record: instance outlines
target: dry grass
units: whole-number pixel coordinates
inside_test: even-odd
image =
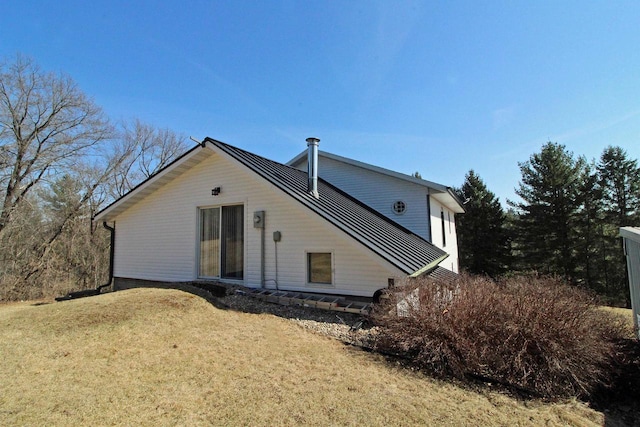
[[[576,401],[552,404],[518,401],[494,392],[476,393],[390,365],[381,358],[307,331],[289,321],[269,315],[258,315],[219,310],[198,297],[175,290],[138,289],[67,302],[46,305],[12,304],[0,306],[0,417],[5,425],[424,425],[603,425],[603,415]]]
[[[615,307],[602,306],[601,309],[618,317],[625,325],[627,329],[627,334],[629,338],[635,338],[634,329],[633,314],[631,309]]]

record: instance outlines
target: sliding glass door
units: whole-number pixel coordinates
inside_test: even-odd
[[[243,208],[242,204],[235,206],[226,206],[222,207],[222,235],[221,264],[222,268],[221,277],[226,278],[239,279],[243,279],[243,268],[244,262],[243,258],[244,250],[243,239],[244,235]]]
[[[220,208],[209,208],[205,209],[200,209],[200,250],[199,277],[220,277]]]
[[[244,255],[244,210],[242,205],[199,209],[200,237],[199,248],[199,277],[214,278],[243,279]]]

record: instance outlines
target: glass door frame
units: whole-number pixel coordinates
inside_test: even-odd
[[[245,211],[246,211],[244,203],[229,204],[197,207],[197,215],[196,256],[196,275],[197,279],[212,280],[220,280],[240,282],[244,281],[246,270],[246,248],[245,244],[246,238],[246,224]],[[217,228],[217,233],[219,242],[216,249],[218,276],[202,275],[202,242],[203,220],[202,216],[204,211],[211,209],[218,209]],[[228,242],[224,241],[228,236],[228,231],[223,228],[223,220],[225,208],[235,208],[240,206],[242,209],[241,219],[242,223],[239,231],[241,235],[241,242],[242,247],[240,251],[227,251]],[[240,264],[241,269],[239,278],[237,275],[227,276],[225,269],[227,259],[224,257],[228,256],[238,255],[241,257]]]

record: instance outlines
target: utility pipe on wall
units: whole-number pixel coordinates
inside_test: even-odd
[[[261,230],[261,273],[260,271],[261,277],[261,288],[265,288],[266,284],[265,283],[265,227],[262,227]]]

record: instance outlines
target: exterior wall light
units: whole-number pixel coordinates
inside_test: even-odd
[[[218,196],[221,192],[221,187],[216,187],[211,190],[212,197],[213,196]]]

